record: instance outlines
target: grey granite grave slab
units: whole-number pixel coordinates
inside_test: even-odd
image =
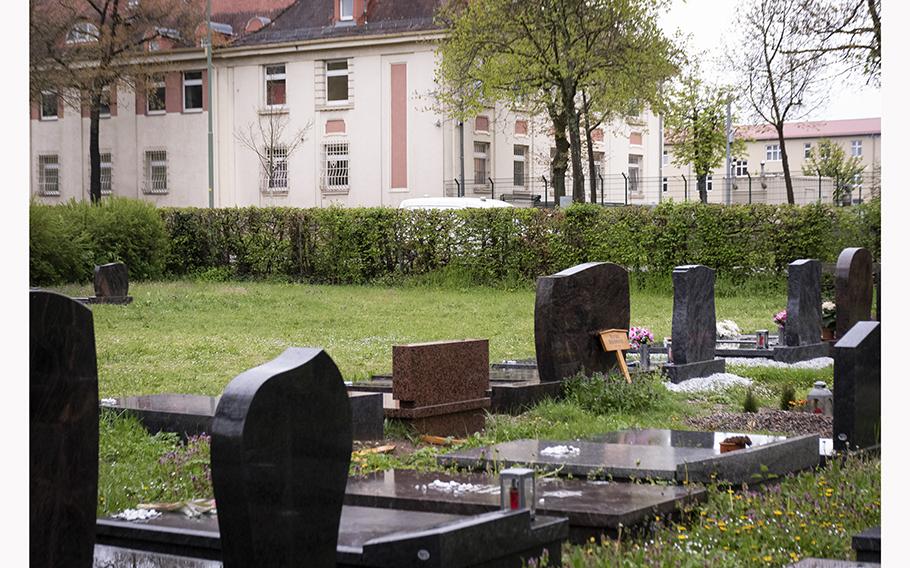
[[[872,562],[881,563],[881,527],[874,527],[865,530],[853,536],[851,540],[852,547],[855,552],[857,561],[866,562]]]
[[[792,363],[809,360],[822,357],[831,357],[832,353],[832,344],[828,342],[818,342],[820,343],[794,346],[780,346],[772,348],[773,360],[786,363]]]
[[[695,485],[687,486],[627,483],[548,477],[537,480],[537,512],[544,515],[569,518],[570,538],[577,543],[587,542],[590,537],[600,538],[601,534],[615,535],[620,526],[628,528],[648,522],[656,515],[671,516],[679,506],[703,501],[707,498],[705,488]],[[455,474],[406,470],[388,470],[363,477],[348,479],[345,504],[453,514],[476,514],[496,510],[500,507],[499,483],[497,477],[479,473],[463,473]],[[469,491],[445,490],[439,483],[455,482],[464,487],[473,486]]]
[[[670,381],[675,384],[694,378],[701,377],[706,377],[718,373],[724,373],[726,370],[726,361],[722,358],[718,358],[712,360],[702,361],[684,364],[668,363],[662,367],[662,369]]]
[[[29,292],[29,471],[29,544],[30,566],[38,568],[85,567],[91,566],[94,540],[94,523],[97,505],[99,432],[98,381],[93,316],[89,309],[69,297],[51,292],[34,290]]]
[[[882,565],[878,563],[872,563],[829,559],[809,558],[805,558],[796,563],[787,565],[788,568],[877,568]]]
[[[836,316],[836,338],[842,338],[856,322],[871,320],[871,310],[873,291],[873,258],[867,249],[858,247],[844,249],[839,256],[835,269],[835,302],[837,307]]]
[[[613,263],[592,262],[578,265],[555,274],[538,278],[535,304],[534,323],[537,366],[541,381],[545,382],[562,380],[583,370],[587,373],[608,371],[617,365],[615,354],[603,350],[596,332],[607,329],[628,329],[630,320],[629,278],[626,269]]]
[[[835,451],[869,448],[879,445],[881,437],[881,323],[874,321],[862,321],[856,323],[834,346],[834,409],[833,430]]]
[[[754,475],[762,473],[784,474],[817,466],[819,459],[819,439],[816,434],[789,438],[723,454],[717,448],[593,442],[584,440],[564,441],[519,440],[488,447],[456,451],[436,457],[441,465],[480,470],[495,466],[502,467],[522,465],[550,471],[558,470],[562,475],[625,479],[655,479],[696,482],[708,482],[715,478],[736,483],[757,481]],[[569,446],[579,450],[573,455],[546,455],[543,451],[557,446]]]
[[[817,344],[821,342],[821,325],[822,321],[821,304],[821,264],[818,260],[808,259],[802,259],[790,263],[788,267],[788,287],[787,318],[785,328],[785,340],[782,345],[789,347]]]
[[[216,560],[212,560],[130,549],[99,544],[94,546],[94,559],[93,568],[122,568],[126,567],[157,568],[222,568],[222,563]]]
[[[708,376],[725,371],[725,360],[715,359],[716,337],[716,324],[714,291],[715,271],[702,265],[686,265],[676,267],[672,274],[674,293],[672,324],[672,361],[668,362],[662,369],[672,383],[678,383],[692,378]]]

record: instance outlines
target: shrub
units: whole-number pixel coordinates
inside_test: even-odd
[[[158,278],[162,276],[168,241],[163,220],[153,204],[135,199],[112,197],[94,206],[86,202],[74,205],[76,215],[86,220],[85,231],[93,237],[94,263],[99,265],[111,262],[123,262],[127,266],[130,278],[138,280]]]
[[[781,395],[780,404],[780,408],[783,410],[790,410],[793,408],[793,404],[796,399],[796,392],[795,388],[792,384],[788,384],[783,387]]]
[[[607,375],[597,372],[588,377],[581,373],[566,381],[566,399],[591,412],[601,414],[613,412],[638,412],[660,406],[668,399],[668,393],[660,378],[660,373],[638,373],[629,384],[622,375],[612,373]]]
[[[84,282],[91,278],[93,267],[91,237],[83,231],[81,224],[70,222],[64,208],[43,206],[33,202],[29,209],[29,283],[34,286],[48,285],[67,281]]]
[[[748,413],[754,413],[758,412],[758,401],[753,391],[750,387],[746,392],[743,404],[743,412]]]

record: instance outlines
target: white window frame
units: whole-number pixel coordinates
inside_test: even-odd
[[[339,0],[339,19],[342,21],[352,21],[354,18],[354,0]],[[345,15],[345,10],[346,4],[349,9],[349,13]]]
[[[707,175],[706,180],[706,191],[712,191],[713,189],[713,175]]]
[[[490,145],[488,142],[474,141],[473,152],[474,163],[473,170],[474,174],[472,178],[475,186],[483,185],[485,188],[488,178],[491,178],[490,161]],[[484,161],[484,171],[482,180],[478,182],[478,174],[476,160],[483,159]],[[483,152],[478,150],[479,146],[484,148]]]
[[[167,113],[167,105],[166,101],[167,93],[167,85],[165,79],[162,77],[152,81],[150,88],[146,91],[146,115],[163,115]],[[162,101],[160,101],[163,106],[161,109],[150,109],[150,102],[152,97],[148,96],[150,92],[155,91],[160,88],[164,90],[164,96]]]
[[[862,157],[862,140],[851,140],[851,157]]]
[[[147,194],[167,194],[169,191],[168,183],[169,179],[167,152],[165,149],[156,148],[158,149],[146,149],[143,155],[143,192]],[[164,167],[164,177],[163,184],[153,178],[153,172],[155,167]]]
[[[350,187],[350,177],[351,173],[350,164],[350,146],[348,140],[331,140],[333,141],[323,143],[322,148],[323,153],[322,168],[322,178],[321,182],[322,190],[327,193],[345,193],[349,191]],[[344,166],[330,166],[330,161],[341,162],[346,162]],[[330,160],[330,156],[335,159]]]
[[[811,149],[812,147],[811,143],[804,143],[804,158],[809,158],[811,153]]]
[[[766,145],[766,161],[782,161],[782,155],[780,145],[779,143],[775,144],[770,144]]]
[[[662,153],[662,165],[664,166],[668,166],[670,161],[670,159],[669,150],[665,149],[664,149]]]
[[[527,190],[529,173],[528,168],[528,155],[530,150],[528,145],[519,145],[513,145],[513,185]],[[516,166],[518,168],[520,163],[521,175],[520,181],[516,175]]]
[[[46,121],[51,121],[58,120],[59,114],[59,94],[52,91],[42,91],[40,100],[39,101],[39,120]],[[54,109],[54,115],[44,115],[44,96],[53,96],[55,100]]]
[[[105,112],[99,107],[99,118],[111,118],[111,90],[109,86],[102,87],[100,98],[102,105],[105,100],[107,100],[107,111]]]
[[[325,75],[325,100],[327,105],[346,105],[350,103],[351,88],[350,81],[350,63],[348,58],[328,60],[324,61]],[[338,77],[341,76],[347,76],[347,82],[346,98],[343,100],[331,100],[329,97],[330,93],[329,84],[330,77]],[[345,69],[330,70],[328,65],[339,62],[345,62]]]
[[[38,167],[38,191],[41,196],[60,196],[60,166],[58,154],[39,154],[37,163]],[[55,171],[55,181],[52,189],[48,189],[49,184],[48,175],[49,171]],[[48,161],[49,158],[53,158],[53,161]]]
[[[275,64],[269,64],[264,66],[264,98],[266,107],[274,109],[287,108],[287,63]],[[269,85],[270,81],[284,81],[285,89],[284,95],[285,99],[284,103],[270,104],[268,99],[269,93]],[[270,73],[270,69],[275,70],[279,67],[283,69],[281,72],[274,72]]]
[[[109,151],[102,151],[100,154],[100,169],[101,191],[101,195],[112,195],[113,168],[112,157],[112,153]]]
[[[748,160],[742,159],[740,160],[735,160],[733,164],[734,177],[746,177],[748,169]]]
[[[205,95],[203,85],[203,71],[194,70],[192,71],[185,71],[181,73],[182,83],[182,107],[184,113],[195,113],[204,111],[204,99]],[[201,94],[199,107],[187,108],[186,103],[186,97],[187,87],[192,87],[195,86],[199,86]],[[187,79],[187,73],[199,73],[199,79]]]
[[[71,28],[66,37],[65,43],[70,45],[97,42],[100,34],[98,27],[91,22],[84,21],[78,22]]]
[[[269,194],[286,194],[289,188],[288,175],[288,150],[287,146],[283,144],[265,148],[266,158],[270,164],[274,159],[274,165],[270,176],[267,168],[263,173],[263,192]]]
[[[628,159],[628,163],[629,193],[634,193],[642,191],[641,187],[642,179],[642,167],[644,162],[643,155],[639,154],[629,154]],[[637,161],[633,162],[633,158],[637,158]]]

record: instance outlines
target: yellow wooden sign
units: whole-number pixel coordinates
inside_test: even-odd
[[[622,351],[631,349],[628,337],[628,331],[621,329],[609,329],[598,332],[601,344],[604,350],[608,352],[614,352],[621,370],[628,383],[631,383],[631,378],[625,361],[625,357]]]

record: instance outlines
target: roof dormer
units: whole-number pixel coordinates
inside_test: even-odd
[[[334,15],[333,20],[336,25],[361,25],[364,21],[366,0],[333,0],[334,4]]]

